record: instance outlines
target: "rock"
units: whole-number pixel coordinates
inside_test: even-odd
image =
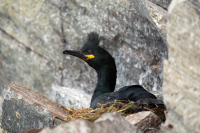
[[[173,133],[174,132],[173,129],[174,128],[169,119],[167,118],[165,122],[165,124],[164,122],[161,126],[161,132],[164,133]]]
[[[20,83],[29,88],[31,88],[43,95],[49,97],[50,91],[51,86],[54,81],[54,76],[56,72],[60,73],[61,64],[59,64],[62,60],[62,44],[60,40],[62,38],[56,33],[61,33],[60,22],[61,22],[59,18],[60,10],[55,3],[49,2],[51,1],[45,2],[44,0],[38,1],[39,0],[28,1],[24,0],[19,2],[13,1],[5,1],[0,4],[0,12],[1,16],[0,23],[0,61],[1,59],[0,68],[0,84],[6,85],[5,84],[12,81],[16,81]],[[2,87],[1,93],[3,89]]]
[[[165,47],[166,57],[165,55],[166,59],[168,54],[167,47],[166,35],[167,33],[166,29],[167,17],[167,10],[164,9],[147,0],[131,0],[135,3],[134,6],[139,13],[144,17],[148,19],[152,24],[154,24],[165,43],[166,44],[162,46]]]
[[[158,116],[153,113],[149,111],[141,111],[143,112],[134,113],[136,114],[131,114],[125,117],[126,120],[128,121],[133,125],[137,126],[139,130],[140,129],[143,133],[158,133],[162,132],[160,130],[160,126],[162,122],[162,121]]]
[[[83,42],[86,38],[86,33],[93,31],[98,32],[102,37],[101,46],[105,48],[115,58],[118,72],[116,90],[126,85],[137,84],[143,85],[145,89],[154,91],[158,90],[162,90],[163,76],[162,78],[163,64],[163,57],[167,57],[167,47],[160,33],[163,30],[158,30],[160,25],[157,25],[148,19],[141,15],[135,7],[139,6],[134,0],[132,3],[128,0],[120,1],[89,1],[81,0],[77,1],[59,0],[40,1],[36,0],[29,1],[25,0],[19,1],[5,1],[0,4],[0,12],[1,16],[0,21],[0,85],[13,81],[17,81],[26,87],[31,88],[49,98],[51,93],[49,88],[54,84],[71,88],[84,90],[87,93],[91,94],[94,90],[97,78],[95,71],[82,61],[70,56],[62,56],[63,49],[72,49],[77,50],[82,46]],[[157,10],[158,7],[154,6],[150,8]],[[160,15],[157,16],[162,18]]]
[[[33,129],[20,132],[22,133],[36,133],[40,132],[43,128],[39,128],[41,129]]]
[[[61,117],[59,118],[65,119],[66,114],[63,110],[58,103],[53,102],[49,100],[45,97],[31,90],[21,86],[20,84],[16,83],[13,82],[6,85],[4,99],[3,98],[2,109],[1,124],[4,131],[15,133],[18,133],[22,131],[34,128],[42,128],[47,126],[53,128],[52,123],[53,117],[56,116]],[[61,122],[57,120],[56,119],[56,124],[60,124]]]
[[[87,108],[91,107],[90,106],[91,95],[89,95],[82,90],[69,88],[65,87],[57,86],[58,85],[54,85],[52,86],[53,96],[53,100],[58,103],[64,106],[69,107],[73,107],[77,109],[79,109],[83,107]]]
[[[115,112],[111,113],[106,113],[104,114],[98,119],[93,123],[83,120],[77,120],[62,124],[51,130],[50,128],[46,128],[41,131],[40,133],[140,133],[140,130],[136,129],[138,128],[132,125],[127,121],[119,114]]]
[[[174,132],[185,133],[200,132],[200,98],[200,66],[199,68],[200,61],[200,27],[200,1],[193,1],[173,0],[168,9],[169,13],[167,28],[167,37],[169,52],[169,59],[164,61],[164,87],[163,85],[164,93],[164,101],[166,105],[169,110],[168,117],[168,124],[166,126],[170,125],[171,130],[165,132],[176,133]]]
[[[158,5],[165,9],[168,9],[168,7],[172,0],[148,0],[150,1],[157,5]]]
[[[85,34],[93,30],[97,32],[102,36],[101,39],[100,45],[108,51],[115,59],[118,72],[117,75],[117,81],[116,90],[123,86],[127,85],[136,84],[140,84],[145,87],[145,89],[154,91],[161,90],[162,84],[162,58],[167,56],[167,52],[166,45],[163,40],[155,26],[146,18],[140,15],[134,7],[135,3],[131,3],[127,0],[125,0],[123,5],[121,2],[115,2],[111,3],[108,1],[101,2],[97,1],[93,2],[81,1],[77,1],[76,3],[68,1],[63,3],[63,10],[66,11],[67,10],[70,17],[66,14],[63,13],[63,19],[66,19],[64,26],[66,30],[64,30],[65,38],[71,38],[67,40],[68,44],[75,44],[73,45],[67,45],[64,49],[71,49],[78,50],[82,45],[82,43],[86,38]],[[65,56],[64,65],[65,68],[63,76],[64,80],[63,84],[68,85],[73,83],[72,87],[80,86],[84,89],[86,89],[92,92],[96,85],[90,83],[96,83],[96,75],[93,70],[92,70],[80,60],[70,56]],[[80,80],[81,76],[85,78],[84,82]],[[72,83],[69,81],[74,79]],[[75,12],[78,8],[79,10]],[[94,8],[87,8],[92,7]],[[83,32],[76,32],[81,31]]]
[[[161,90],[159,91],[148,91],[153,94],[157,97],[158,100],[162,100],[163,102],[163,91]]]

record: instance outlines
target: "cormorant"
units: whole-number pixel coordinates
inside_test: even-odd
[[[143,99],[152,99],[152,102],[153,101],[157,100],[156,96],[145,90],[142,86],[138,85],[136,85],[126,86],[122,88],[115,92],[114,91],[116,83],[116,81],[117,75],[116,77],[117,72],[114,58],[105,50],[99,46],[98,46],[100,39],[98,34],[94,32],[92,32],[88,34],[87,39],[84,44],[82,48],[78,51],[66,50],[63,51],[63,54],[66,54],[74,56],[79,58],[83,60],[90,66],[95,69],[98,75],[98,82],[92,96],[90,107],[94,109],[96,108],[98,103],[102,104],[110,101],[117,100],[128,100],[136,102],[137,101]]]

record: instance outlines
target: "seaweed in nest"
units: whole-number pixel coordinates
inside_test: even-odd
[[[138,113],[136,112],[145,111],[150,111],[154,113],[160,117],[164,122],[165,120],[165,116],[164,112],[166,109],[164,105],[165,104],[152,103],[152,101],[148,99],[144,99],[140,100],[136,101],[138,102],[128,101],[122,101],[116,100],[102,104],[98,104],[97,108],[95,110],[91,108],[86,108],[76,109],[72,107],[70,108],[62,106],[61,107],[66,111],[68,115],[66,116],[65,120],[60,118],[56,116],[54,116],[52,123],[53,126],[54,124],[55,119],[59,119],[66,122],[72,121],[76,119],[83,119],[92,122],[99,118],[103,113],[117,112],[119,113],[123,116],[127,116],[129,114]]]

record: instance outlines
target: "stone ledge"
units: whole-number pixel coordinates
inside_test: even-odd
[[[41,95],[31,90],[21,86],[20,84],[13,82],[8,84],[7,84],[5,89],[5,93],[2,104],[2,112],[1,121],[2,127],[4,131],[12,132],[13,133],[34,128],[40,128],[48,126],[48,127],[53,128],[52,123],[53,117],[56,116],[61,117],[59,118],[65,119],[66,114],[61,107],[61,105],[52,101]],[[56,124],[60,124],[61,122],[57,120],[56,119]]]
[[[141,132],[136,126],[132,125],[122,117],[119,113],[115,112],[111,113],[106,113],[102,115],[93,123],[89,122],[85,120],[77,120],[65,123],[60,125],[53,129],[48,128],[48,127],[43,129],[40,133],[84,133],[82,132],[87,133],[141,133]]]
[[[52,92],[53,100],[58,103],[64,105],[62,106],[73,107],[77,109],[84,107],[86,108],[90,107],[91,95],[88,94],[83,91],[84,90],[70,88],[66,87],[64,87],[56,85],[52,85]]]

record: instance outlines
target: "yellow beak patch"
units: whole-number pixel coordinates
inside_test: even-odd
[[[84,55],[88,58],[82,60],[87,61],[91,59],[95,58],[95,56],[91,54],[92,55]]]

